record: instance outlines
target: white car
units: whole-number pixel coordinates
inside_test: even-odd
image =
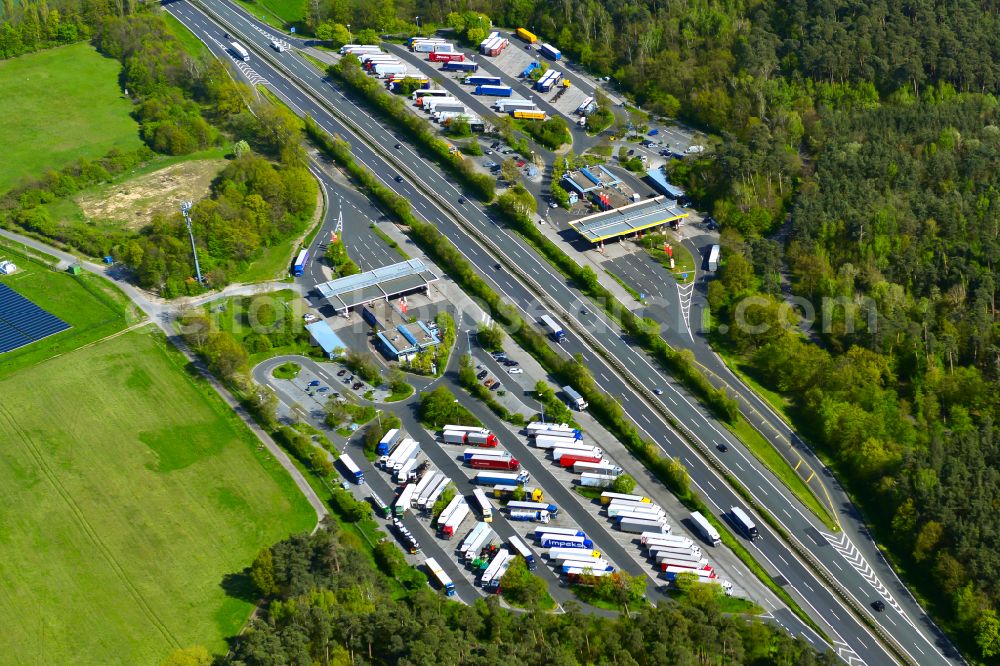
[[[509,374],[523,374],[523,369],[519,367],[511,367],[508,371]]]

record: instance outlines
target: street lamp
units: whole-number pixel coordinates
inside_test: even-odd
[[[346,28],[348,29],[349,35],[349,42],[353,41],[352,35],[350,29],[350,24],[346,24]]]
[[[419,21],[420,17],[416,15],[415,20],[417,28],[418,36],[420,33],[420,25]]]

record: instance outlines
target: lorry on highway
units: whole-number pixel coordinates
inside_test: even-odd
[[[357,464],[353,461],[349,455],[345,454],[341,454],[339,460],[346,473],[345,476],[359,485],[364,483],[364,473]]]
[[[456,592],[455,586],[452,580],[434,558],[426,558],[425,565],[431,575],[431,578],[437,581],[446,596],[454,596]]]
[[[547,43],[540,44],[539,50],[542,54],[551,59],[556,61],[561,60],[561,52],[557,49],[551,45]]]
[[[527,501],[512,501],[507,504],[506,508],[510,510],[518,510],[522,509],[527,510],[532,510],[545,511],[552,515],[553,517],[557,515],[559,510],[557,505],[543,502]]]
[[[444,71],[452,71],[474,73],[478,71],[479,65],[474,62],[463,62],[451,61],[443,64],[441,69]]]
[[[306,268],[309,256],[309,249],[303,249],[298,254],[293,265],[293,275],[297,277],[302,276]]]
[[[415,491],[416,491],[416,484],[411,483],[405,486],[396,500],[394,504],[394,514],[398,517],[403,516],[411,507]]]
[[[432,62],[464,62],[465,57],[464,54],[457,53],[433,52],[429,54],[428,60]]]
[[[605,506],[615,499],[645,503],[652,503],[649,498],[639,495],[633,495],[610,492],[605,492],[601,494],[601,503]]]
[[[633,517],[625,517],[618,521],[619,529],[624,532],[638,534],[645,532],[654,532],[658,530],[662,533],[667,533],[670,529],[659,521]]]
[[[246,48],[236,41],[232,41],[230,44],[230,49],[236,58],[245,62],[249,62],[249,53]]]
[[[580,475],[579,483],[582,487],[601,488],[606,488],[611,487],[617,477],[616,476],[590,472],[585,472]]]
[[[477,85],[474,90],[474,94],[479,95],[502,97],[510,97],[513,91],[509,86],[497,85]]]
[[[476,449],[466,449],[463,453],[463,461],[466,462],[470,461],[474,457],[487,457],[505,459],[513,458],[510,452],[500,449],[486,449],[478,448]]]
[[[619,476],[623,473],[623,469],[606,460],[602,460],[598,462],[583,462],[579,461],[573,464],[573,471],[576,473],[588,473],[615,477]]]
[[[493,516],[493,507],[486,494],[481,488],[475,488],[473,491],[473,497],[478,508],[482,516],[484,522],[491,523]]]
[[[467,76],[462,82],[467,85],[473,85],[477,86],[482,85],[502,85],[502,80],[500,77],[483,75]]]
[[[587,537],[566,535],[552,534],[545,533],[540,537],[540,546],[544,548],[559,547],[576,547],[593,548],[593,541]]]
[[[538,40],[537,36],[527,30],[523,28],[517,28],[515,32],[516,36],[521,39],[530,44],[535,44]]]
[[[443,538],[448,539],[452,539],[455,534],[458,530],[461,524],[470,514],[471,510],[467,502],[462,501],[449,516],[440,529]]]
[[[481,456],[474,456],[468,461],[470,466],[476,469],[499,470],[505,470],[516,471],[520,468],[520,464],[518,460],[514,458],[500,458]]]
[[[731,507],[730,512],[733,522],[739,530],[743,533],[745,537],[751,540],[757,539],[760,535],[758,530],[754,523],[744,511],[738,507]]]
[[[721,252],[721,247],[717,244],[713,244],[710,249],[707,261],[707,266],[708,270],[713,272],[717,270]]]
[[[540,322],[547,331],[548,335],[557,343],[562,343],[565,338],[565,334],[562,327],[554,318],[547,314],[540,317]]]
[[[385,434],[376,446],[376,454],[380,456],[392,453],[402,440],[402,431],[399,429],[391,429]]]
[[[713,547],[719,544],[721,540],[719,533],[707,520],[700,512],[693,512],[690,516],[692,524],[697,532]]]
[[[575,390],[569,386],[562,386],[561,390],[565,398],[567,403],[570,407],[579,411],[583,411],[587,408],[588,404],[584,398]]]
[[[544,494],[540,488],[497,485],[493,489],[493,496],[498,499],[510,499],[514,497],[516,492],[519,491],[523,494],[523,499],[529,499],[533,501],[544,501]]]
[[[550,521],[551,517],[549,513],[545,511],[522,509],[509,511],[508,519],[512,521],[528,521],[546,524]]]
[[[509,543],[514,552],[519,555],[525,560],[528,570],[531,571],[535,570],[537,566],[537,561],[532,552],[520,537],[514,535],[509,538]]]
[[[474,477],[473,482],[479,485],[486,485],[495,486],[499,485],[512,486],[516,486],[523,485],[530,480],[530,476],[527,472],[521,471],[516,473],[510,472],[480,471]]]

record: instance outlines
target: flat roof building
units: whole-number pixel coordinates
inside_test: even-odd
[[[421,320],[414,323],[401,324],[395,327],[395,331],[377,332],[376,337],[377,341],[383,352],[392,360],[407,360],[417,353],[441,344],[436,332],[429,327]]]
[[[595,167],[584,167],[577,171],[568,171],[563,175],[562,180],[570,189],[581,195],[585,195],[590,192],[614,186],[622,181],[601,164]]]
[[[648,170],[646,174],[648,180],[654,189],[672,199],[683,201],[686,197],[686,193],[684,189],[670,183],[665,173],[661,167],[655,167]]]
[[[689,214],[673,200],[660,196],[619,208],[598,213],[570,222],[570,226],[581,236],[590,242],[596,244],[614,238],[628,235],[687,218]]]
[[[426,291],[431,283],[440,279],[424,263],[421,259],[412,259],[363,273],[340,278],[317,285],[316,290],[334,309],[339,314],[346,314],[354,307],[380,299],[388,301],[393,298],[418,291]]]
[[[321,347],[328,358],[332,359],[342,355],[346,352],[347,347],[344,343],[330,327],[326,321],[320,320],[304,326],[310,335],[310,340],[312,345]]]

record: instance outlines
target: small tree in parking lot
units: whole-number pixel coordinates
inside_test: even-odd
[[[515,159],[509,158],[502,162],[500,171],[503,179],[510,184],[514,184],[520,181],[521,172]]]
[[[611,490],[614,492],[624,494],[631,494],[636,486],[636,482],[633,477],[628,474],[622,474],[614,480],[611,486]]]
[[[493,323],[480,325],[477,334],[477,338],[481,346],[488,351],[501,351],[505,335],[503,329],[495,322],[491,322]]]

